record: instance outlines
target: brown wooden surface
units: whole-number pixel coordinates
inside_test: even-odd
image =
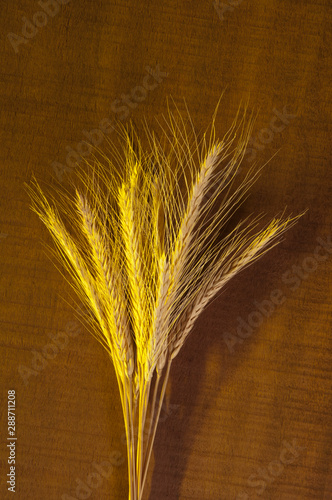
[[[235,7],[219,15],[212,2],[71,0],[25,44],[20,44],[16,54],[6,33],[22,34],[22,15],[31,20],[40,7],[35,0],[12,0],[1,4],[1,203],[0,217],[1,425],[1,499],[53,500],[79,497],[75,493],[78,479],[84,482],[95,469],[92,463],[107,460],[115,449],[124,457],[123,422],[113,369],[102,349],[83,328],[47,365],[24,380],[21,367],[32,368],[37,353],[44,353],[51,335],[75,327],[76,320],[70,305],[74,303],[73,292],[45,253],[43,242],[51,243],[45,228],[31,211],[24,185],[34,172],[40,181],[58,185],[52,162],[65,164],[67,149],[85,139],[82,130],[97,129],[102,119],[120,117],[112,102],[143,83],[147,66],[169,73],[129,114],[138,128],[144,116],[150,124],[166,110],[166,96],[171,95],[180,106],[184,96],[198,129],[207,125],[221,91],[226,88],[218,121],[220,136],[231,123],[241,99],[250,98],[250,109],[260,109],[253,135],[262,137],[255,158],[262,165],[281,147],[279,154],[270,162],[242,210],[244,215],[263,211],[272,216],[287,206],[288,214],[310,209],[279,246],[233,281],[222,296],[209,307],[173,367],[167,396],[170,407],[160,423],[146,499],[236,500],[260,498],[278,500],[332,499],[331,430],[331,292],[332,246],[321,252],[322,260],[314,271],[308,272],[319,239],[331,240],[331,37],[331,1],[271,0],[227,2]],[[17,496],[7,491],[6,405],[7,391],[13,388],[17,391]],[[282,304],[230,352],[223,337],[226,332],[235,335],[239,319],[256,321],[253,312],[278,289]],[[122,500],[127,498],[127,463],[115,467],[112,475],[84,498]],[[279,132],[262,131],[283,108],[293,115]],[[295,440],[300,450],[297,455],[283,454],[284,444]],[[270,472],[265,490],[258,496],[258,475]],[[66,171],[62,183],[65,187],[72,173]],[[279,465],[285,456],[291,464]],[[303,273],[296,283],[295,273]],[[248,156],[243,166],[250,167]]]

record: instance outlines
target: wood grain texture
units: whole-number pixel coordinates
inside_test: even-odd
[[[102,120],[131,119],[139,129],[144,116],[150,125],[166,111],[166,96],[171,95],[182,110],[184,96],[198,130],[207,125],[222,90],[226,88],[217,125],[220,135],[230,126],[240,102],[250,97],[250,109],[259,110],[250,157],[263,165],[279,148],[241,210],[243,215],[265,211],[270,217],[287,206],[288,214],[310,209],[280,245],[255,265],[236,278],[198,321],[195,331],[174,363],[156,443],[146,498],[152,500],[240,500],[260,498],[272,500],[332,500],[331,427],[331,298],[332,242],[331,213],[331,3],[327,0],[314,1],[298,0],[223,1],[234,7],[227,9],[212,2],[71,0],[46,19],[46,25],[15,49],[6,34],[22,35],[23,16],[30,20],[42,7],[34,0],[13,0],[1,6],[1,84],[0,101],[1,127],[0,293],[1,349],[1,499],[61,500],[81,498],[123,500],[127,498],[127,463],[116,465],[107,479],[92,473],[116,451],[125,458],[124,427],[114,373],[104,351],[79,324],[73,312],[74,296],[71,288],[51,262],[42,242],[52,243],[37,217],[31,212],[24,186],[34,172],[38,179],[55,187],[59,185],[53,161],[66,165],[61,184],[66,187],[72,174],[65,160],[91,130],[99,128]],[[13,388],[17,391],[17,496],[7,491],[6,405],[7,391]],[[254,325],[234,343],[232,354],[224,334],[236,335],[241,321]],[[64,348],[52,352],[50,336],[66,331]],[[258,316],[257,311],[274,297],[276,303],[269,314]],[[285,442],[299,446],[293,453],[285,451]],[[157,68],[168,76],[145,76]],[[123,107],[123,99],[133,91],[134,99]],[[91,488],[74,492],[78,485],[89,482]],[[244,161],[245,170],[251,166],[249,154]],[[145,93],[137,88],[145,83],[150,87]]]

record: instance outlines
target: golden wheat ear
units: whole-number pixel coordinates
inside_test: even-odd
[[[215,127],[218,104],[210,125],[201,136],[197,134],[189,113],[183,116],[173,102],[168,104],[168,114],[164,120],[158,120],[158,131],[151,131],[145,126],[145,139],[141,140],[132,125],[121,127],[119,134],[122,145],[119,150],[110,144],[110,155],[98,150],[77,171],[77,185],[73,192],[59,192],[59,199],[45,195],[35,179],[28,188],[34,210],[52,235],[60,259],[76,292],[90,312],[88,323],[91,327],[91,332],[107,351],[113,363],[118,384],[126,431],[129,481],[129,500],[141,500],[172,361],[179,353],[199,316],[233,276],[254,262],[277,244],[286,230],[292,227],[299,217],[275,217],[258,231],[263,215],[248,217],[229,228],[235,211],[245,200],[260,171],[255,165],[239,180],[239,173],[253,125],[252,115],[238,112],[232,125],[221,139],[217,138]]]

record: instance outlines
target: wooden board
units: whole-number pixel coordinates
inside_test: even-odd
[[[207,126],[220,94],[225,91],[216,125],[220,136],[227,131],[240,104],[249,98],[249,110],[258,111],[250,153],[244,159],[245,170],[257,161],[259,166],[271,159],[242,209],[243,215],[265,212],[269,218],[286,208],[287,213],[307,212],[279,246],[231,282],[223,294],[208,307],[173,367],[167,393],[168,406],[162,413],[146,495],[150,500],[240,500],[260,498],[275,500],[328,500],[332,498],[331,433],[331,280],[332,258],[331,198],[331,6],[329,1],[230,0],[207,2],[81,0],[51,1],[13,0],[1,6],[1,84],[0,101],[1,127],[0,163],[1,173],[0,223],[1,419],[1,499],[39,500],[74,499],[127,499],[127,471],[123,438],[124,428],[114,373],[104,351],[79,324],[71,308],[75,298],[70,287],[47,256],[42,242],[50,243],[50,237],[30,207],[24,185],[35,174],[38,179],[53,186],[67,186],[83,140],[96,140],[101,128],[112,139],[111,125],[116,118],[124,123],[131,119],[139,130],[144,116],[152,127],[165,111],[169,95],[182,110],[184,97],[198,130]],[[7,490],[7,391],[16,390],[17,439],[16,454],[16,496]],[[113,471],[107,478],[99,474],[104,461],[113,462]],[[54,335],[66,345],[52,349]]]

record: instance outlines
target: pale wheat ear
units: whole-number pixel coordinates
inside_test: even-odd
[[[277,217],[258,230],[262,215],[245,218],[225,234],[225,228],[235,210],[245,199],[260,170],[253,167],[239,181],[237,176],[249,139],[254,119],[251,113],[247,118],[247,105],[242,115],[239,110],[233,123],[222,139],[217,138],[215,126],[220,99],[210,125],[201,136],[197,135],[187,108],[187,116],[182,115],[174,102],[168,104],[168,115],[161,121],[157,132],[145,128],[147,148],[143,148],[141,141],[132,125],[120,129],[119,136],[122,140],[122,151],[110,145],[110,157],[100,150],[76,172],[78,187],[73,195],[63,192],[58,201],[45,196],[35,179],[28,188],[33,209],[49,230],[55,242],[58,253],[79,297],[91,313],[89,320],[92,333],[107,351],[114,365],[123,411],[127,441],[129,484],[129,500],[141,500],[158,422],[172,361],[179,353],[200,314],[232,277],[251,264],[279,242],[286,229],[292,227],[299,217]]]

